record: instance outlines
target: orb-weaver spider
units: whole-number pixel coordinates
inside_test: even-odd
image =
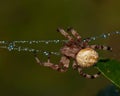
[[[59,64],[54,64],[50,62],[50,56],[48,56],[48,61],[47,62],[41,62],[40,59],[37,57],[37,55],[35,54],[35,58],[38,64],[39,63],[41,65],[46,67],[48,67],[54,70],[56,70],[60,72],[66,72],[69,67],[69,63],[70,63],[70,58],[72,58],[74,62],[73,63],[72,67],[73,67],[73,69],[77,69],[81,76],[85,77],[85,78],[91,78],[91,79],[99,77],[100,74],[100,72],[97,73],[93,75],[89,75],[89,74],[84,73],[82,70],[83,68],[89,67],[95,65],[97,62],[99,57],[97,52],[95,51],[95,49],[102,49],[102,50],[108,50],[111,51],[112,49],[111,47],[108,46],[103,46],[103,45],[88,45],[89,42],[91,41],[90,38],[88,38],[83,40],[81,39],[81,36],[77,33],[77,31],[72,28],[68,28],[67,32],[64,29],[60,28],[57,29],[58,32],[60,32],[65,37],[69,40],[64,44],[64,46],[60,49],[60,51],[62,55],[61,59],[60,60]],[[69,35],[67,32],[71,32],[73,36],[74,36],[75,38],[72,37],[72,36]]]

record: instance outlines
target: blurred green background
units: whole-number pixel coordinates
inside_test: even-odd
[[[91,36],[95,36],[104,33],[120,30],[120,0],[0,0],[0,40],[40,40],[45,39],[43,40],[56,39],[65,39],[62,35],[55,31],[57,27],[66,28],[70,26],[74,27],[79,33],[83,38]],[[28,52],[10,52],[6,50],[0,49],[0,96],[97,96],[100,90],[110,84],[108,80],[102,76],[94,80],[89,80],[79,76],[78,72],[71,69],[71,68],[65,73],[60,73],[50,69],[41,67],[36,63],[32,54]],[[114,36],[107,39],[101,39],[94,41],[94,43],[101,44],[109,45],[113,47],[113,51],[114,57],[113,55],[109,56],[112,58],[119,59],[120,53],[119,55],[120,47],[120,39],[118,36]],[[49,49],[54,51],[58,47],[58,51],[62,45],[56,45],[52,46],[46,45],[41,45],[41,47],[45,47],[44,51],[45,50]],[[58,58],[54,58],[52,62],[58,63],[60,56]],[[46,60],[46,56],[39,55],[40,58]]]

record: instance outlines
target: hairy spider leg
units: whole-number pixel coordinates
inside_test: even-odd
[[[91,75],[83,72],[82,68],[83,69],[82,67],[81,69],[81,67],[77,65],[76,61],[74,61],[72,67],[74,70],[77,69],[78,69],[79,74],[84,77],[87,78],[92,79],[96,79],[94,78],[100,77],[98,76],[102,73],[98,71],[98,73]]]
[[[93,49],[98,49],[105,50],[112,51],[112,48],[108,46],[102,45],[89,45],[88,47],[92,48]]]
[[[78,67],[78,71],[80,75],[86,78],[93,79],[94,79],[100,76],[101,72],[99,70],[98,73],[91,75],[83,72],[81,67]]]
[[[73,39],[64,29],[60,28],[58,28],[57,31],[61,33],[64,37],[68,38],[69,41],[73,40]]]
[[[34,55],[35,57],[36,62],[41,65],[47,67],[52,68],[50,69],[56,70],[60,72],[66,72],[69,66],[70,60],[69,61],[68,57],[64,56],[61,57],[60,62],[58,65],[56,64],[51,63],[50,60],[50,56],[48,56],[48,60],[49,61],[45,62],[42,63],[38,57],[36,56],[38,55]]]
[[[74,37],[76,37],[78,41],[81,41],[81,37],[78,33],[74,28],[71,27],[66,30],[69,31],[70,31]]]
[[[72,67],[75,71],[78,67],[78,66],[75,60],[74,59],[72,66]]]

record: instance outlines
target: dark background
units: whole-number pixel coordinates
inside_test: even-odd
[[[40,40],[45,39],[43,40],[56,39],[65,39],[60,33],[56,32],[57,27],[62,27],[66,29],[67,27],[71,26],[75,28],[83,38],[91,36],[95,36],[104,33],[120,30],[120,0],[0,0],[0,40],[9,40],[7,41],[16,40]],[[102,76],[99,78],[92,80],[86,79],[80,76],[77,71],[72,70],[71,68],[65,73],[60,73],[55,71],[48,68],[41,67],[36,63],[32,54],[28,52],[9,52],[8,50],[0,49],[0,96],[96,96],[100,90],[110,84],[108,80]],[[112,54],[105,53],[102,55],[109,54],[107,56],[110,58],[119,59],[120,55],[119,53],[120,49],[120,43],[119,45],[120,38],[117,36],[112,36],[107,39],[100,39],[93,42],[93,43],[100,44],[109,45],[114,48]],[[49,49],[53,51],[57,48],[59,50],[62,45],[54,45],[55,46],[47,45],[40,45],[46,48],[42,50],[47,50]],[[60,57],[59,55],[58,58],[54,58],[52,61],[58,63]],[[46,57],[42,55],[39,55],[40,58],[46,59]]]

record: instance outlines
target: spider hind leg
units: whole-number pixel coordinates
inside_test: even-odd
[[[93,75],[88,74],[83,72],[82,68],[83,69],[82,67],[81,69],[81,67],[77,65],[76,61],[74,61],[72,67],[75,71],[77,69],[79,73],[81,76],[86,78],[93,79],[98,78],[100,76],[101,72],[99,72]]]
[[[101,72],[99,72],[93,75],[88,74],[83,72],[82,70],[83,69],[79,67],[78,70],[79,74],[84,77],[86,78],[93,79],[98,78],[100,76]]]

